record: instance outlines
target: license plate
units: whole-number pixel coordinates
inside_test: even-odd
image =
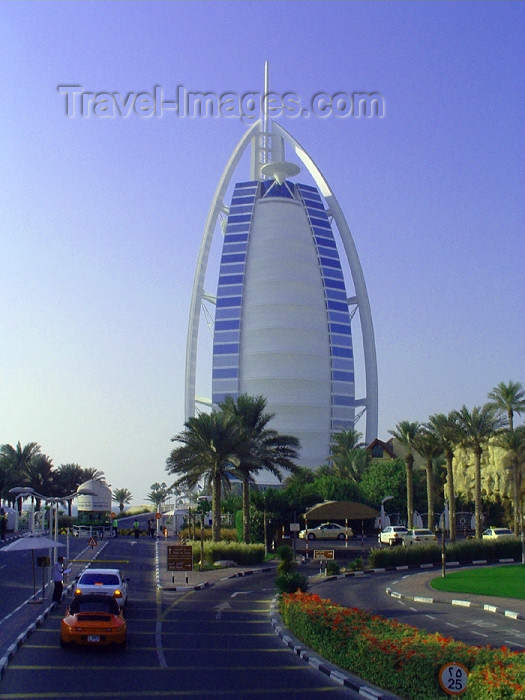
[[[96,643],[100,642],[100,636],[98,635],[88,635],[87,641],[91,643]]]

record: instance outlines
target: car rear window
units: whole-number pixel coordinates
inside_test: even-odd
[[[85,573],[80,580],[80,583],[86,585],[119,585],[119,580],[117,575],[111,574],[99,574]]]

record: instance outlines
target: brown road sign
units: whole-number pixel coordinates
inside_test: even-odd
[[[193,568],[193,559],[192,546],[180,545],[168,545],[167,550],[167,571],[191,571]]]
[[[330,559],[333,560],[334,558],[334,550],[314,550],[313,555],[314,553],[314,560],[326,559],[326,560]]]

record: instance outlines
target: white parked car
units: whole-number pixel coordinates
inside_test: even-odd
[[[129,578],[124,578],[119,569],[92,568],[88,568],[80,575],[74,592],[75,596],[80,595],[97,594],[114,596],[122,610],[126,606],[128,595],[128,584]]]
[[[403,526],[387,526],[383,531],[379,533],[378,538],[379,544],[387,544],[391,546],[402,545],[404,537],[408,532],[407,528]]]
[[[310,540],[319,539],[337,539],[342,540],[347,537],[349,538],[353,536],[353,531],[350,527],[346,528],[338,524],[328,522],[320,525],[314,528],[308,528],[308,530],[302,530],[298,533],[300,538],[306,538]]]
[[[508,528],[498,527],[491,527],[482,532],[482,538],[485,540],[495,540],[515,538],[514,532]]]
[[[416,544],[427,543],[437,543],[437,537],[432,530],[425,528],[419,528],[417,529],[410,529],[404,537],[403,545],[407,546]]]

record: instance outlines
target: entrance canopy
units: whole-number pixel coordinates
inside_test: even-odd
[[[367,505],[351,501],[325,501],[310,508],[305,514],[305,519],[310,520],[361,520],[379,517],[380,513],[371,507]]]

